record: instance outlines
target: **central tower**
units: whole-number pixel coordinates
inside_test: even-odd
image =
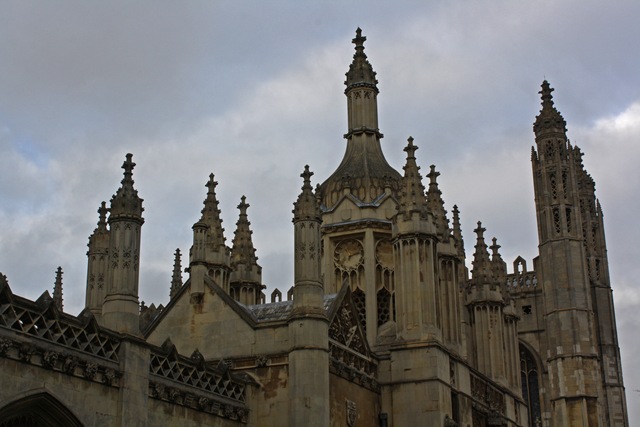
[[[379,327],[394,319],[394,274],[391,237],[391,218],[396,214],[397,194],[401,175],[389,165],[382,152],[380,140],[383,136],[378,127],[377,97],[379,92],[375,73],[364,52],[365,38],[358,27],[354,40],[355,53],[345,79],[348,117],[348,131],[344,136],[347,141],[345,154],[342,161],[334,173],[319,187],[318,196],[321,202],[322,220],[323,273],[326,293],[335,293],[345,284],[349,285],[358,311],[358,316],[370,343],[375,344]]]

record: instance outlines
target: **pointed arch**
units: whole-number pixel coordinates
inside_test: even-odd
[[[521,341],[519,346],[520,354],[521,375],[522,391],[522,395],[529,409],[529,426],[536,426],[541,420],[541,402],[540,395],[541,373],[541,364],[538,356],[529,346]]]
[[[59,401],[47,392],[41,392],[20,398],[0,408],[0,427],[83,427],[83,425],[76,416]]]

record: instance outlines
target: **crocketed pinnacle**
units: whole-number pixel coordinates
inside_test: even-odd
[[[208,188],[206,199],[204,201],[204,206],[201,212],[202,214],[199,222],[205,224],[209,227],[208,242],[206,242],[215,248],[220,247],[224,247],[226,240],[224,236],[224,229],[222,226],[222,220],[220,214],[219,203],[217,199],[215,189],[219,183],[214,180],[214,174],[210,173],[208,182],[204,185]]]
[[[497,238],[494,237],[492,240],[492,245],[490,248],[492,252],[491,260],[493,268],[494,276],[495,278],[500,279],[506,278],[507,271],[506,270],[506,264],[500,254],[499,249],[501,246],[497,244]],[[501,279],[500,282],[504,282]]]
[[[542,84],[542,88],[540,92],[542,103],[542,108],[534,123],[533,128],[535,134],[540,135],[549,132],[557,132],[566,133],[566,123],[563,117],[554,106],[552,93],[554,90],[545,79]]]
[[[464,243],[462,234],[459,214],[459,210],[457,206],[458,205],[454,205],[452,210],[453,214],[453,236],[455,240],[458,254],[462,258],[466,257],[465,256]]]
[[[257,258],[255,254],[255,249],[252,242],[252,232],[250,229],[250,222],[248,221],[247,210],[250,205],[246,203],[246,198],[243,194],[240,204],[236,207],[240,210],[239,218],[236,224],[236,228],[232,244],[231,255],[231,266],[234,268],[241,264],[248,266],[253,265],[257,263]]]
[[[399,201],[398,212],[408,217],[414,212],[418,212],[422,218],[426,218],[427,212],[427,201],[425,195],[425,191],[419,171],[420,167],[416,163],[415,151],[419,148],[413,144],[414,139],[409,136],[407,146],[403,149],[407,154],[406,163],[403,168],[404,172],[404,176],[401,181],[401,185],[399,195]]]
[[[99,220],[96,227],[93,232],[89,239],[88,245],[91,250],[97,243],[100,240],[99,237],[108,234],[106,215],[110,210],[106,207],[106,203],[107,202],[103,201],[97,211],[99,214]],[[104,239],[101,240],[104,241]]]
[[[444,208],[444,202],[442,198],[442,193],[439,189],[437,179],[440,173],[435,170],[435,165],[430,165],[430,172],[427,176],[430,181],[427,193],[427,205],[429,212],[431,212],[434,217],[437,232],[439,236],[446,236],[449,232],[449,221],[446,215],[446,211]]]
[[[59,311],[63,311],[63,301],[62,278],[63,272],[61,267],[59,266],[56,271],[56,276],[53,291],[53,301],[56,307]]]
[[[121,186],[116,193],[111,199],[110,216],[110,220],[120,217],[125,217],[137,219],[143,223],[142,214],[143,210],[142,203],[143,199],[138,197],[138,193],[133,186],[134,182],[132,178],[132,172],[136,164],[132,160],[132,154],[128,153],[122,167],[124,170],[124,176],[121,182]]]
[[[181,260],[181,253],[178,247],[175,252],[173,271],[170,292],[170,299],[173,299],[183,285],[182,271]]]
[[[482,225],[480,221],[477,222],[478,226],[474,231],[477,235],[477,241],[475,247],[474,258],[472,263],[473,267],[472,272],[472,283],[476,285],[480,285],[494,283],[492,265],[484,238],[484,233],[486,230]]]
[[[310,179],[313,174],[309,169],[309,165],[305,165],[304,172],[300,175],[303,179],[303,183],[302,190],[297,200],[294,204],[293,214],[294,214],[293,222],[304,220],[309,220],[320,221],[321,217],[321,214],[316,195],[314,193],[312,188]]]
[[[351,40],[355,45],[355,53],[353,57],[353,60],[346,75],[345,85],[346,85],[345,93],[354,87],[367,86],[375,89],[378,94],[376,73],[367,59],[363,45],[366,40],[366,37],[362,36],[362,30],[357,28],[356,33],[356,37]]]

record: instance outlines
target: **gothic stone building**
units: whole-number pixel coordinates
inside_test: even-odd
[[[181,256],[177,250],[169,303],[165,306],[139,306],[138,279],[143,207],[132,178],[132,155],[126,155],[124,177],[108,208],[103,202],[97,227],[89,239],[86,308],[76,317],[62,311],[61,271],[52,296],[46,291],[36,302],[19,297],[0,274],[0,426],[361,426],[557,426],[628,426],[627,414],[601,210],[594,193],[594,182],[583,167],[581,150],[568,142],[564,118],[554,106],[548,82],[541,84],[542,108],[534,123],[535,145],[531,152],[540,251],[529,270],[524,259],[516,259],[510,274],[494,239],[489,248],[479,222],[469,275],[457,206],[449,219],[437,181],[439,174],[431,165],[425,189],[416,158],[417,147],[409,137],[402,174],[388,164],[381,149],[377,112],[378,80],[364,52],[365,37],[357,30],[353,60],[345,77],[348,121],[345,157],[332,175],[314,189],[308,167],[304,169],[302,190],[293,206],[295,284],[284,296],[277,288],[266,303],[244,196],[231,248],[225,242],[213,174],[209,178],[202,216],[193,226],[193,244],[189,252],[188,279],[183,284]]]

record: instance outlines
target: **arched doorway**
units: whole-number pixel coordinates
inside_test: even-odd
[[[540,393],[539,389],[540,379],[540,372],[533,353],[528,349],[524,345],[520,344],[521,377],[523,398],[527,404],[529,409],[529,426],[534,427],[538,427],[542,425],[541,420]]]
[[[9,404],[0,409],[0,427],[83,427],[83,424],[63,405],[56,399],[47,393],[43,392],[25,397]]]

